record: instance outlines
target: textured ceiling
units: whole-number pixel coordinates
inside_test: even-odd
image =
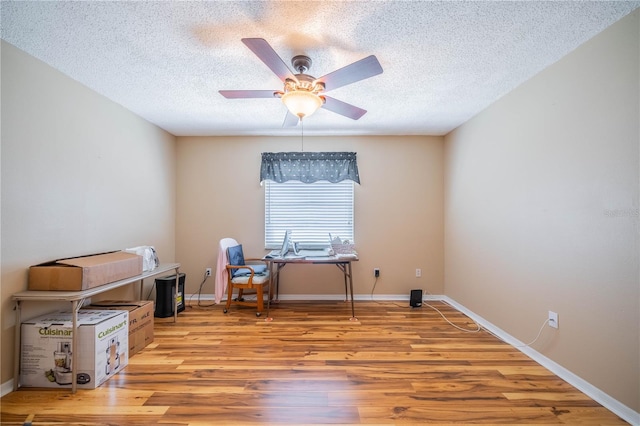
[[[286,110],[278,99],[227,100],[217,92],[222,89],[282,89],[282,83],[240,40],[246,37],[265,38],[288,65],[295,54],[306,54],[314,60],[308,74],[319,77],[374,53],[384,69],[383,74],[329,92],[331,96],[369,111],[358,122],[322,109],[304,120],[304,135],[422,134],[441,135],[455,128],[525,81],[639,6],[640,1],[574,2],[555,1],[551,2],[329,1],[180,1],[148,2],[83,1],[77,2],[1,1],[2,38],[153,123],[175,135],[299,135],[300,128],[281,128]]]

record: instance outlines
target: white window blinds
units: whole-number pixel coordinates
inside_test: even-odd
[[[265,180],[265,248],[270,249],[275,249],[281,246],[286,230],[292,230],[292,241],[306,243],[321,243],[326,245],[329,241],[329,233],[334,237],[338,236],[343,240],[354,241],[354,181],[346,180],[336,183],[321,181],[306,184],[298,181],[289,181],[281,183]]]

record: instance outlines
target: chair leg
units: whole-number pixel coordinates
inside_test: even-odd
[[[256,289],[257,305],[257,309],[256,316],[260,316],[263,310],[264,310],[263,291],[263,286],[259,284]]]
[[[233,291],[233,286],[231,282],[229,282],[227,286],[228,288],[228,294],[225,309],[224,307],[223,311],[225,314],[228,312],[232,299]]]

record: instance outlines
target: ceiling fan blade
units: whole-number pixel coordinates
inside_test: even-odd
[[[367,111],[355,106],[328,96],[322,96],[325,98],[325,102],[322,107],[323,108],[333,112],[355,120],[357,120],[363,116]]]
[[[273,95],[278,91],[270,90],[220,90],[219,93],[223,96],[228,99],[256,98],[274,98],[277,96]]]
[[[383,70],[375,55],[372,55],[323,76],[316,80],[325,83],[325,91],[333,90],[340,87],[381,74]]]
[[[297,81],[297,79],[283,60],[273,49],[266,40],[259,38],[244,38],[240,40],[264,63],[284,82],[288,78]]]
[[[298,117],[287,110],[287,114],[286,115],[283,123],[283,127],[296,127],[299,122],[299,117]]]

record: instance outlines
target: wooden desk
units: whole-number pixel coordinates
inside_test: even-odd
[[[39,291],[29,290],[20,292],[13,295],[16,307],[16,324],[14,358],[14,391],[18,389],[20,381],[21,333],[21,301],[66,301],[72,303],[72,359],[71,363],[72,369],[72,393],[76,393],[77,388],[76,377],[76,358],[78,349],[76,336],[78,327],[77,320],[77,314],[86,299],[98,294],[140,281],[139,297],[142,301],[143,293],[143,280],[152,277],[175,270],[176,280],[174,299],[174,323],[177,319],[179,263],[171,263],[167,264],[160,264],[157,268],[129,278],[81,291]]]
[[[278,300],[279,292],[279,285],[280,271],[288,264],[324,264],[335,265],[343,272],[345,287],[345,299],[348,300],[350,292],[351,310],[352,315],[350,320],[357,321],[357,317],[355,316],[353,286],[353,279],[351,263],[359,260],[357,256],[338,256],[305,258],[294,257],[274,258],[262,258],[268,265],[270,276],[269,295],[267,303],[267,321],[271,320],[270,313],[270,302],[272,297],[273,285],[275,280],[276,292],[276,300]]]

